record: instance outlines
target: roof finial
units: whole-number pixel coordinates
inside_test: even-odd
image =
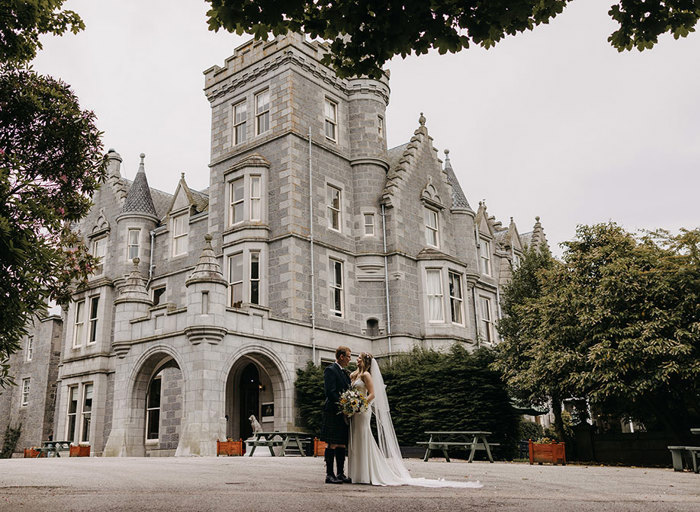
[[[137,172],[145,172],[145,164],[144,166],[145,153],[141,153],[140,156],[140,161],[139,168]]]
[[[426,118],[424,116],[423,112],[420,113],[419,122],[421,126],[424,126],[426,122]]]
[[[538,216],[535,217],[536,222],[540,222],[540,217]]]
[[[184,180],[185,178],[185,172],[183,172],[185,171],[181,172],[181,179]]]
[[[445,149],[444,151],[446,160],[449,160],[449,155],[450,151],[449,149]]]
[[[510,219],[510,223],[513,223],[513,218],[511,215]]]

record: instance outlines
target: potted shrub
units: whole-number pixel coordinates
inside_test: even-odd
[[[528,444],[529,446],[529,460],[530,464],[534,464],[536,461],[538,464],[547,463],[566,465],[565,452],[565,442],[558,442],[549,438],[541,438],[534,442],[530,439]]]

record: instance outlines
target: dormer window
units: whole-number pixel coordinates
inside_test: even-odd
[[[490,242],[484,239],[480,239],[480,249],[481,273],[487,275],[491,276],[491,264],[490,257],[491,255]]]
[[[107,237],[103,236],[92,241],[92,255],[99,260],[95,268],[94,276],[95,274],[97,276],[102,274],[104,269],[104,257],[106,256],[107,242]]]
[[[187,253],[188,221],[188,214],[186,213],[172,218],[172,233],[173,255],[174,256],[182,255]]]
[[[426,241],[427,245],[437,248],[439,246],[439,227],[438,212],[432,208],[424,207],[425,231]]]

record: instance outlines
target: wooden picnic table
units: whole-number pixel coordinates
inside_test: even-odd
[[[46,454],[47,458],[52,452],[56,457],[60,457],[60,451],[70,451],[71,441],[43,441],[42,446],[38,449],[38,453],[37,457],[39,457],[43,454]]]
[[[450,462],[448,451],[449,447],[460,446],[471,449],[468,462],[471,463],[477,450],[485,450],[490,463],[494,463],[490,448],[492,446],[499,446],[499,443],[489,443],[487,437],[493,432],[483,431],[425,431],[430,437],[427,442],[420,442],[416,444],[427,444],[425,455],[423,460],[427,462],[433,450],[441,450],[447,462]]]
[[[257,432],[253,434],[254,439],[246,441],[248,445],[253,445],[249,455],[252,456],[258,446],[265,446],[269,448],[271,456],[276,456],[273,447],[277,446],[281,446],[281,451],[280,456],[286,456],[286,451],[290,444],[297,447],[301,456],[306,456],[303,446],[303,442],[309,442],[311,435],[305,432],[279,431],[273,432]]]

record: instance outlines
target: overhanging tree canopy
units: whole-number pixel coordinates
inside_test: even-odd
[[[472,43],[489,49],[505,37],[529,30],[556,17],[573,0],[412,0],[390,1],[366,0],[337,0],[330,2],[310,0],[206,0],[212,5],[208,13],[209,28],[216,31],[223,29],[240,34],[249,32],[259,39],[294,31],[331,41],[332,55],[326,56],[326,63],[332,65],[341,76],[380,76],[382,66],[395,55],[425,54],[432,48],[443,54],[469,48]],[[661,34],[672,33],[676,39],[692,33],[700,15],[700,0],[621,0],[608,11],[610,15],[620,26],[607,40],[620,51],[636,48],[640,50],[652,48]]]

